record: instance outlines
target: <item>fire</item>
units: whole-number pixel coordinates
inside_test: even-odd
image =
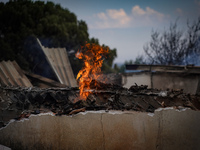
[[[79,51],[76,53],[76,57],[83,60],[84,61],[84,65],[82,69],[79,72],[76,79],[79,80],[80,98],[86,100],[89,95],[91,92],[91,84],[92,80],[97,81],[97,80],[99,77],[101,72],[101,68],[103,63],[103,56],[104,56],[109,53],[109,49],[98,45],[87,43],[84,48],[83,46],[81,49],[81,51]],[[95,86],[97,86],[96,84],[95,82]]]

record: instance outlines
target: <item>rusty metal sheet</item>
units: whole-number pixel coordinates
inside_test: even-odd
[[[32,85],[30,81],[28,79],[24,74],[18,65],[15,61],[1,61],[0,64],[0,81],[2,85],[11,86],[17,86],[32,87]]]
[[[68,86],[75,87],[77,86],[77,82],[76,81],[72,70],[71,65],[69,61],[67,53],[65,48],[50,48],[42,46],[42,45],[38,39],[37,39],[39,44],[41,47],[45,55],[47,60],[49,63],[51,67],[55,73],[58,80],[61,84],[64,84]]]

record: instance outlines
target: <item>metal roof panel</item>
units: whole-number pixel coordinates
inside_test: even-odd
[[[1,84],[8,86],[20,86],[31,87],[32,85],[30,81],[28,79],[22,72],[20,68],[16,62],[14,61],[10,62],[12,61],[4,61],[0,62],[0,77],[1,81],[0,79]]]
[[[77,83],[74,76],[68,56],[65,48],[50,48],[42,46],[39,40],[37,40],[43,51],[46,57],[46,58],[49,63],[51,67],[55,73],[58,80],[61,84],[64,84],[68,86],[75,87],[77,86]]]

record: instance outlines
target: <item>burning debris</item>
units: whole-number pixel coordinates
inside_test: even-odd
[[[178,149],[182,143],[191,143],[191,141],[188,142],[184,136],[180,141],[179,135],[187,135],[188,129],[192,134],[193,139],[199,138],[199,121],[192,118],[198,118],[199,114],[194,111],[189,110],[185,111],[185,107],[195,110],[200,110],[200,95],[194,95],[186,94],[181,90],[169,90],[163,91],[155,89],[148,89],[148,86],[139,86],[136,84],[127,89],[118,84],[114,84],[105,80],[108,78],[100,74],[104,55],[109,52],[107,50],[95,45],[86,44],[86,47],[81,52],[77,53],[77,57],[84,60],[84,67],[79,73],[77,77],[79,83],[79,87],[48,88],[26,87],[16,87],[0,86],[0,143],[15,149],[98,149],[116,149],[116,147],[120,149],[136,149],[144,147],[149,150],[149,143],[152,149],[162,149],[162,147],[169,147],[166,149]],[[159,111],[159,108],[164,108],[167,107],[172,107],[175,109],[168,111]],[[199,148],[198,144],[193,140],[192,149]],[[162,139],[169,139],[169,135],[175,146]],[[80,112],[84,112],[87,111],[86,115],[73,115]],[[180,122],[187,122],[180,129]],[[181,114],[173,110],[184,110]],[[88,122],[91,122],[91,126],[88,128]],[[13,118],[16,120],[9,124]],[[72,115],[75,117],[66,117]],[[191,127],[187,125],[192,125],[192,133]],[[78,143],[85,143],[80,145]],[[163,116],[170,115],[167,117]],[[185,115],[187,113],[190,115]]]
[[[161,91],[154,89],[148,89],[147,86],[139,86],[135,85],[128,89],[122,87],[118,85],[111,84],[107,84],[92,80],[90,84],[92,85],[91,87],[95,86],[95,89],[90,89],[90,95],[84,100],[79,100],[75,102],[74,100],[79,98],[79,88],[55,88],[41,89],[37,88],[7,87],[0,87],[0,99],[1,121],[1,126],[4,126],[11,119],[16,118],[14,119],[19,120],[22,118],[26,118],[30,116],[30,114],[37,114],[51,111],[56,115],[72,115],[80,112],[94,110],[105,110],[106,112],[110,110],[121,110],[148,112],[153,112],[159,108],[170,107],[174,107],[178,109],[182,107],[188,107],[194,110],[200,110],[200,95],[195,95],[185,94],[180,90],[174,91],[176,90]]]
[[[68,87],[64,88],[50,88],[42,89],[34,87],[27,88],[19,87],[6,87],[0,86],[0,119],[0,127],[5,126],[9,120],[14,118],[19,121],[22,118],[28,118],[32,114],[37,114],[51,111],[56,115],[72,115],[80,112],[94,110],[104,110],[107,112],[110,110],[130,111],[153,112],[159,108],[170,107],[174,107],[178,109],[181,107],[188,107],[194,110],[200,110],[200,95],[194,95],[186,94],[181,90],[170,90],[162,91],[155,89],[148,89],[148,86],[138,86],[137,84],[132,86],[128,89],[121,86],[117,84],[113,84],[110,82],[105,81],[105,76],[101,75],[101,68],[103,61],[103,59],[109,52],[107,48],[92,44],[87,43],[85,47],[82,47],[81,51],[76,54],[76,56],[84,61],[84,65],[82,70],[78,73],[77,78],[79,84],[79,88],[74,87],[72,88]]]
[[[84,61],[84,65],[82,69],[83,70],[80,70],[77,76],[77,80],[79,81],[80,97],[82,99],[86,100],[89,95],[91,92],[91,84],[92,80],[94,82],[93,86],[98,86],[97,83],[99,82],[96,82],[100,76],[102,64],[103,64],[103,56],[104,56],[109,53],[109,51],[107,47],[105,48],[98,45],[87,43],[82,49],[79,53],[79,50],[76,54],[76,57],[83,60]]]

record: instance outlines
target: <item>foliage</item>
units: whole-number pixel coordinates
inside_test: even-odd
[[[199,46],[197,46],[198,41],[199,43],[200,33],[200,18],[199,16],[198,20],[193,22],[192,24],[188,22],[187,25],[188,29],[186,33],[180,30],[178,30],[177,23],[171,24],[168,30],[166,32],[166,30],[161,34],[160,32],[156,31],[152,31],[151,37],[151,41],[144,46],[144,50],[146,54],[148,59],[147,58],[148,63],[153,64],[174,65],[179,65],[186,64],[188,63],[187,59],[190,55],[196,53],[194,54],[200,55],[200,50]]]
[[[99,41],[93,38],[89,40],[88,28],[86,23],[82,20],[79,21],[74,13],[71,12],[67,9],[62,8],[59,4],[55,4],[49,1],[45,2],[41,1],[21,0],[11,0],[6,3],[0,2],[0,53],[0,60],[16,60],[23,69],[27,69],[28,66],[26,60],[26,56],[24,52],[24,41],[30,36],[38,37],[44,46],[53,47],[65,47],[69,51],[74,50],[75,52],[79,49],[81,45],[84,45],[86,41],[97,42]],[[74,72],[76,75],[81,68],[81,62],[75,58],[74,55],[70,55],[70,61]],[[110,54],[111,60],[107,60],[108,67],[112,66],[112,62],[116,56],[116,50],[113,50]],[[31,69],[30,66],[32,64],[29,64],[29,69]]]

